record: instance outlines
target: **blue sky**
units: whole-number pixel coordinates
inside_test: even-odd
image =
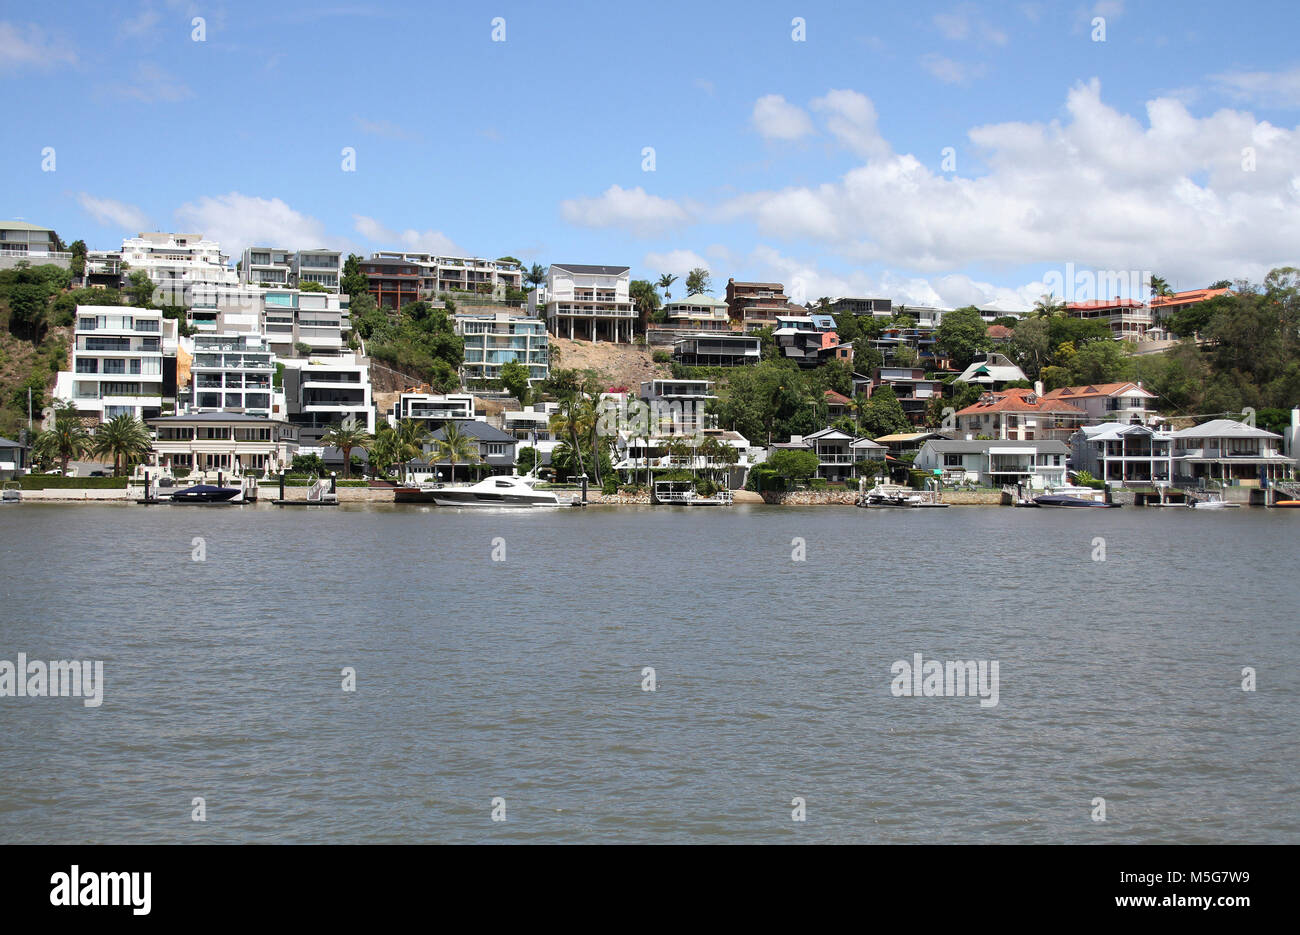
[[[1024,307],[1065,267],[1153,271],[1188,289],[1222,278],[1260,278],[1272,265],[1300,262],[1300,61],[1294,49],[1295,6],[1288,3],[1191,4],[1158,2],[833,4],[805,3],[514,4],[157,2],[5,4],[0,13],[0,71],[13,104],[0,160],[0,213],[53,227],[96,248],[110,248],[140,229],[204,231],[233,252],[251,241],[369,251],[403,247],[540,261],[628,264],[639,278],[706,265],[719,288],[728,276],[783,280],[796,295],[884,294],[901,301]],[[344,146],[356,150],[355,171],[342,171]],[[504,18],[505,41],[493,41],[493,17]],[[193,41],[193,17],[203,17],[204,41]],[[46,147],[54,148],[54,171],[41,171]],[[1095,41],[1095,17],[1105,18],[1105,41]],[[644,147],[654,148],[654,171],[644,171]]]

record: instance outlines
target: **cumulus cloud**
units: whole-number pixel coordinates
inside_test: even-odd
[[[327,243],[324,227],[320,221],[295,210],[279,198],[268,199],[231,192],[224,195],[201,197],[178,208],[174,213],[180,229],[203,234],[210,239],[220,241],[224,253],[234,256],[250,245],[284,246],[291,249],[323,246]]]
[[[1287,109],[1300,109],[1300,65],[1287,70],[1275,72],[1232,72],[1215,75],[1212,79],[1219,89],[1236,100],[1260,106]]]
[[[889,146],[880,135],[877,124],[877,113],[873,102],[866,95],[850,90],[831,90],[828,94],[813,101],[813,109],[825,117],[827,128],[834,137],[849,149],[862,156],[878,156],[889,153]]]
[[[1066,96],[1066,118],[1048,123],[1002,123],[972,128],[968,136],[990,170],[977,178],[939,172],[934,158],[923,162],[912,154],[886,154],[870,159],[833,182],[743,194],[721,205],[717,214],[727,220],[751,220],[761,235],[821,244],[849,261],[939,272],[987,263],[1014,265],[1040,262],[1059,269],[1066,262],[1108,269],[1153,269],[1194,280],[1226,268],[1256,278],[1273,265],[1293,260],[1300,247],[1300,172],[1300,131],[1282,129],[1231,109],[1196,118],[1177,100],[1159,98],[1148,103],[1145,123],[1102,102],[1098,81],[1077,84]],[[1254,149],[1254,171],[1243,169],[1243,148]]]
[[[686,223],[690,218],[688,210],[676,201],[648,193],[639,186],[626,189],[616,184],[611,186],[599,196],[570,199],[560,202],[560,214],[566,222],[582,227],[599,228],[618,227],[642,236]]]
[[[403,248],[407,252],[429,253],[450,256],[464,256],[469,255],[442,232],[429,229],[422,231],[410,228],[399,231],[389,228],[374,218],[361,215],[353,215],[355,231],[368,240],[388,249]]]
[[[61,41],[49,38],[41,28],[31,23],[25,26],[0,20],[0,68],[15,69],[26,67],[46,69],[59,65],[75,64],[77,60],[76,53]]]
[[[113,226],[134,234],[146,230],[150,227],[150,219],[142,210],[133,205],[107,198],[101,198],[80,191],[76,196],[76,200],[83,209],[100,224]]]
[[[812,123],[807,113],[798,106],[788,103],[782,95],[770,94],[758,99],[753,106],[752,121],[759,134],[766,140],[796,140],[813,133]]]

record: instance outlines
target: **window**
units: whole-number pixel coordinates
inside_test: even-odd
[[[963,466],[963,456],[960,454],[944,454],[944,467],[956,467],[958,468]]]

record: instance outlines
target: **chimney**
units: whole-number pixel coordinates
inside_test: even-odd
[[[1040,397],[1044,395],[1044,386],[1041,380],[1039,380],[1034,382],[1034,391],[1035,395]]]

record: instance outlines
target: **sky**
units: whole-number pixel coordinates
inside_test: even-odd
[[[1046,291],[1071,300],[1154,273],[1181,290],[1223,279],[1259,281],[1274,266],[1300,264],[1300,72],[1295,1],[1211,3],[1122,0],[860,4],[806,2],[628,3],[263,2],[5,3],[0,3],[0,71],[9,103],[0,160],[0,218],[27,220],[104,250],[143,230],[202,232],[235,258],[245,246],[330,247],[364,254],[381,249],[629,266],[635,279],[707,267],[718,295],[728,279],[784,282],[793,299],[879,295],[906,304],[1024,309]]]

